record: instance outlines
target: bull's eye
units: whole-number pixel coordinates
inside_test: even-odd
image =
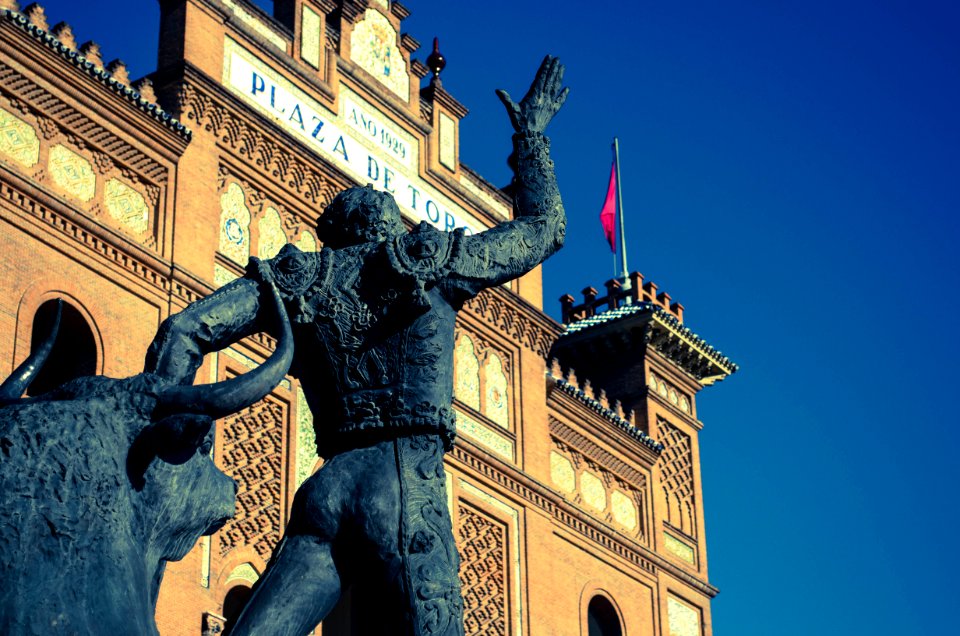
[[[210,455],[212,448],[212,443],[210,440],[206,440],[201,443],[198,449],[198,453],[205,456]]]

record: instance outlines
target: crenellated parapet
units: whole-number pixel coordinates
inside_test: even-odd
[[[683,320],[684,306],[678,302],[674,302],[667,292],[659,290],[657,284],[651,281],[644,282],[644,276],[638,272],[632,272],[625,280],[617,278],[611,279],[604,284],[607,293],[603,297],[593,286],[582,289],[583,303],[575,304],[575,298],[568,293],[560,298],[563,324],[568,324],[589,318],[608,310],[612,310],[629,305],[644,302],[659,306],[681,323]]]

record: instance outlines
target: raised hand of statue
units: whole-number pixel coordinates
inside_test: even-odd
[[[542,133],[563,104],[569,92],[569,88],[560,88],[564,72],[564,67],[555,56],[546,55],[529,90],[519,104],[515,103],[504,89],[498,89],[496,93],[505,106],[514,129],[518,132],[533,132]]]

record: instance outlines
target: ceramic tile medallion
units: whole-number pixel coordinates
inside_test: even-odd
[[[33,167],[39,160],[40,143],[35,131],[32,126],[0,107],[0,155],[8,158],[25,167]]]
[[[397,32],[386,17],[381,12],[374,9],[367,9],[364,18],[355,25],[351,38],[351,50],[350,54],[352,61],[378,80],[399,97],[405,101],[409,99],[409,79],[405,62],[397,45]]]
[[[85,203],[93,199],[96,188],[96,178],[91,163],[85,158],[62,145],[59,144],[50,148],[48,162],[49,173],[55,183],[68,194]]]

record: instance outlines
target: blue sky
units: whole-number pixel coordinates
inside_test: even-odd
[[[547,312],[558,318],[558,296],[606,281],[613,272],[597,218],[609,173],[611,137],[619,135],[630,264],[686,306],[686,324],[741,365],[740,373],[700,394],[701,452],[711,581],[722,590],[713,604],[715,635],[896,634],[900,636],[955,633],[959,555],[951,537],[958,519],[954,366],[960,358],[957,336],[960,142],[960,9],[948,2],[703,2],[451,2],[406,0],[413,13],[404,28],[423,43],[422,60],[435,34],[448,61],[443,85],[471,110],[461,127],[461,159],[499,186],[508,182],[509,123],[492,89],[502,87],[521,97],[543,55],[550,52],[566,63],[570,99],[549,130],[569,220],[567,247],[544,268]],[[157,2],[58,2],[44,2],[51,23],[70,22],[79,40],[96,39],[107,59],[124,58],[135,78],[154,69],[158,16]]]

